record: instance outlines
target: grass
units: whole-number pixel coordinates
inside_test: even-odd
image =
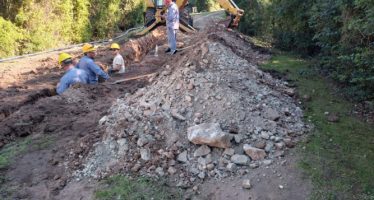
[[[313,68],[312,62],[298,58],[292,55],[279,53],[280,54],[275,56],[266,64],[261,67],[266,70],[273,70],[286,76],[296,86],[300,96],[305,95],[309,95],[311,100],[303,104],[304,108],[305,120],[310,122],[316,126],[304,144],[305,148],[300,148],[302,159],[300,165],[310,176],[314,187],[311,199],[358,199],[363,200],[370,199],[374,199],[374,126],[366,123],[350,114],[354,104],[342,98],[332,84],[318,74],[317,70]],[[339,113],[340,119],[338,123],[331,123],[326,120],[325,112],[334,112]]]
[[[105,200],[110,200],[114,199],[121,200],[167,200],[182,199],[179,192],[170,191],[170,188],[168,188],[162,184],[143,177],[136,179],[132,179],[126,176],[116,175],[105,180],[103,184],[104,186],[96,192],[96,199]]]
[[[51,136],[44,136],[43,138],[32,140],[30,136],[24,139],[8,144],[0,150],[0,169],[2,169],[6,168],[15,157],[26,152],[27,151],[32,149],[35,150],[40,150],[48,148],[48,147],[54,143],[54,138]]]
[[[12,143],[7,145],[0,150],[0,169],[6,168],[10,163],[12,159],[16,157],[16,156],[25,152],[26,152],[27,149],[31,142],[31,139],[29,138],[24,139],[24,140]]]

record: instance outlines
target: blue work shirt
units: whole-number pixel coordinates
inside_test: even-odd
[[[56,91],[59,94],[61,94],[67,89],[71,86],[76,83],[82,83],[87,84],[88,82],[88,76],[87,74],[84,70],[78,69],[74,67],[68,70],[61,79]]]
[[[175,2],[172,2],[168,8],[167,13],[166,19],[166,23],[168,28],[177,29],[179,29],[179,9]]]
[[[98,76],[100,76],[104,78],[105,80],[109,79],[109,75],[106,73],[96,64],[95,63],[93,59],[87,56],[85,56],[81,58],[77,66],[77,68],[86,71],[86,72],[88,76],[88,83],[91,84],[97,84],[98,82]]]

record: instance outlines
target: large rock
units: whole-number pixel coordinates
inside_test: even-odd
[[[218,123],[203,123],[205,124],[196,125],[188,128],[188,140],[195,144],[205,144],[213,147],[226,148],[230,147],[231,145],[230,141],[231,139],[230,135],[227,133],[223,132]]]
[[[247,144],[246,143],[243,147],[243,149],[247,155],[251,157],[252,160],[261,160],[265,158],[266,156],[266,152],[264,150],[253,147]]]

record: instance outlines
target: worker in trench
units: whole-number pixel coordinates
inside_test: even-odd
[[[84,52],[84,57],[82,57],[77,65],[77,68],[80,69],[85,70],[88,75],[88,83],[91,84],[97,84],[99,81],[99,76],[103,78],[104,80],[108,80],[110,78],[108,74],[101,69],[94,61],[94,59],[96,55],[96,48],[94,45],[90,44],[84,44],[82,48],[83,54]]]
[[[167,32],[168,38],[169,47],[165,52],[171,54],[169,55],[174,55],[177,51],[177,41],[176,36],[177,38],[177,32],[179,28],[179,11],[178,7],[174,1],[170,0],[165,0],[165,5],[168,7],[166,17],[165,15],[161,16],[166,19]]]
[[[62,78],[61,79],[57,86],[56,92],[60,95],[61,94],[66,90],[73,85],[77,83],[81,83],[86,84],[88,83],[88,75],[84,70],[78,69],[74,66],[74,64],[72,56],[66,53],[61,53],[59,56],[58,61],[59,63],[63,68],[66,72]]]
[[[124,60],[121,54],[120,53],[120,48],[119,44],[115,43],[112,43],[110,47],[110,49],[113,53],[114,58],[113,61],[112,65],[109,71],[110,75],[112,73],[117,73],[121,74],[125,73],[125,65]]]

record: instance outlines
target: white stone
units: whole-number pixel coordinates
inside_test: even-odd
[[[226,148],[230,147],[231,145],[230,140],[231,138],[229,134],[222,131],[218,123],[204,123],[202,124],[193,126],[188,128],[188,140],[195,144],[205,144],[213,147]]]
[[[251,187],[251,183],[249,179],[245,179],[244,181],[243,179],[242,186],[244,189],[251,189],[252,185]]]
[[[142,149],[140,150],[141,158],[146,161],[147,161],[151,159],[151,154],[149,149]]]

